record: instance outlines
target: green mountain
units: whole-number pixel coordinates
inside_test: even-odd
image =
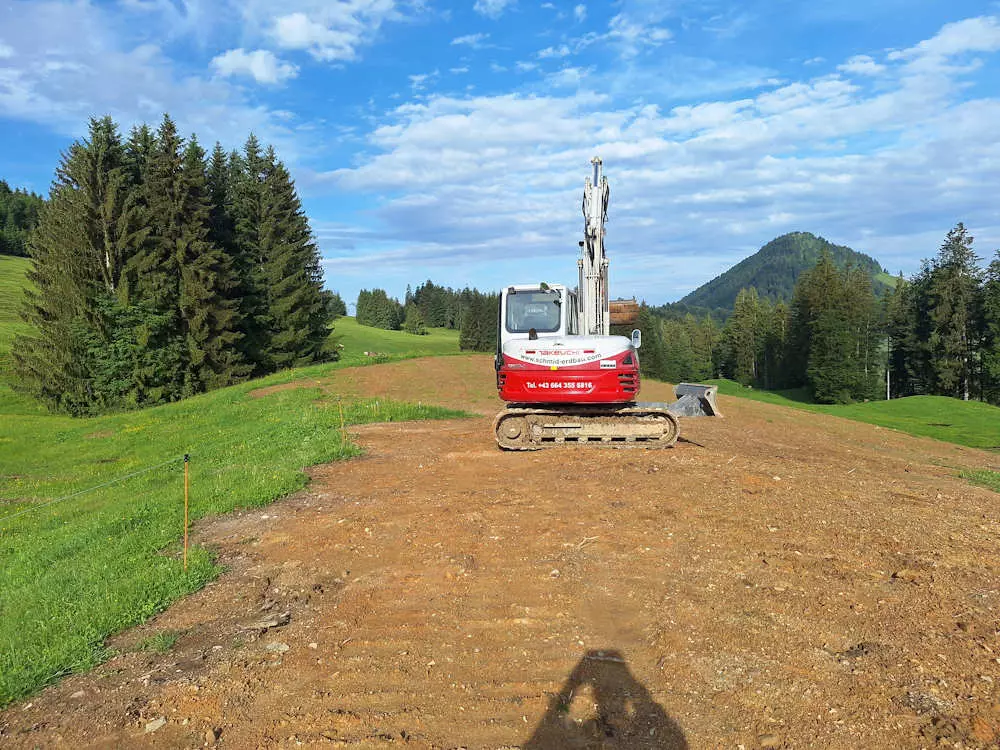
[[[824,248],[829,252],[837,266],[842,268],[849,262],[870,272],[877,296],[892,286],[892,279],[874,258],[847,247],[833,244],[808,232],[793,232],[776,238],[765,245],[758,251],[686,296],[675,304],[689,308],[731,311],[738,292],[743,288],[755,287],[761,297],[769,298],[773,302],[790,300],[799,274],[815,264]]]

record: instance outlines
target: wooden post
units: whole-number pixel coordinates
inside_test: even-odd
[[[189,512],[189,455],[185,453],[184,458],[184,536],[183,559],[184,570],[187,571],[188,534]]]

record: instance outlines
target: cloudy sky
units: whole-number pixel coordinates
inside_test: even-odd
[[[396,295],[428,278],[447,285],[495,289],[512,282],[574,282],[583,183],[592,155],[601,155],[612,187],[608,241],[613,295],[634,296],[656,303],[675,300],[785,231],[808,230],[876,256],[891,272],[912,273],[958,220],[971,227],[981,257],[1000,247],[1000,10],[998,2],[883,0],[625,0],[575,3],[538,0],[106,0],[0,0],[0,178],[45,192],[61,151],[83,134],[89,115],[112,114],[126,131],[135,121],[157,122],[165,110],[205,144],[239,145],[251,130],[275,145],[296,179],[324,257],[327,284],[353,302],[359,288],[379,286]]]

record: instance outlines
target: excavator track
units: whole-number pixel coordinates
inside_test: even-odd
[[[535,450],[569,444],[583,444],[599,447],[646,447],[665,448],[673,446],[678,439],[680,430],[677,418],[668,409],[668,405],[660,403],[634,403],[621,405],[597,405],[573,404],[539,407],[528,404],[513,404],[497,415],[494,422],[495,437],[500,448],[507,450]]]

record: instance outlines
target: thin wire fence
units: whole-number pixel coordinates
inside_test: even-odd
[[[87,488],[22,509],[14,513],[4,516],[0,516],[0,522],[7,521],[18,517],[50,506],[121,482],[159,469],[172,464],[181,462],[186,460],[187,456],[180,456],[163,462],[107,481]]]

